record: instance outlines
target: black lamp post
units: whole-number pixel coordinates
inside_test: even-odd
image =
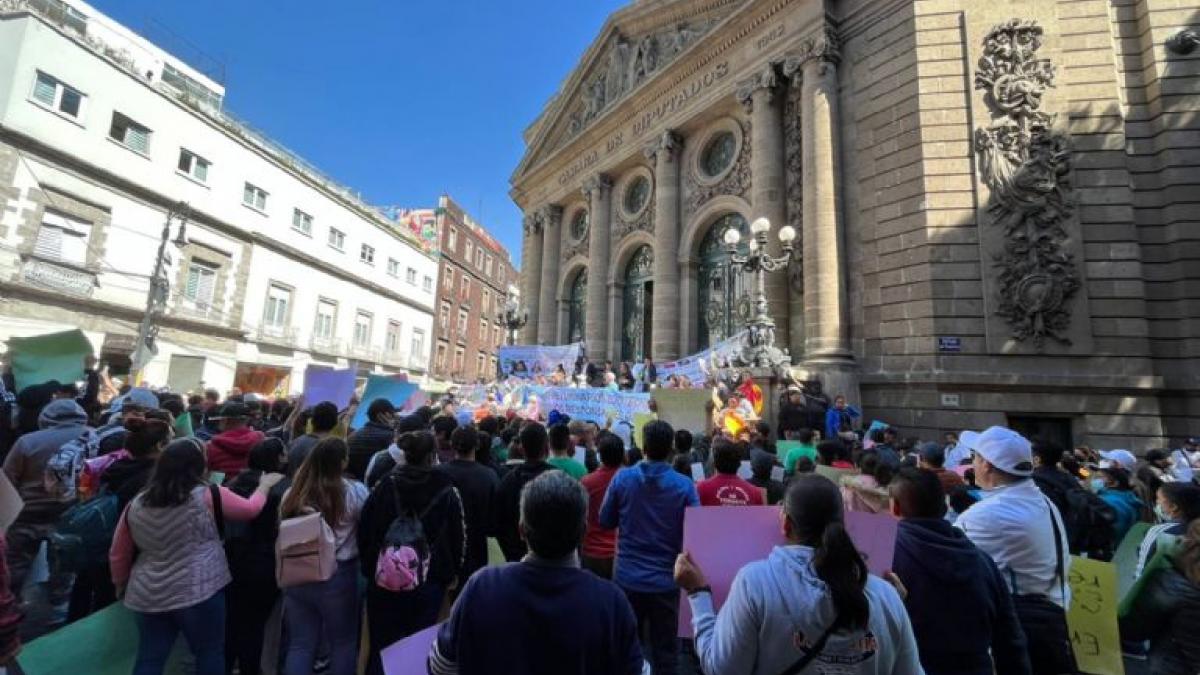
[[[782,245],[783,255],[773,258],[766,251],[771,223],[767,218],[758,218],[750,224],[751,236],[748,255],[741,255],[736,251],[741,238],[740,232],[734,228],[727,229],[723,237],[730,258],[728,263],[732,273],[747,272],[753,275],[754,284],[751,293],[751,310],[747,322],[748,334],[739,356],[742,366],[773,368],[789,364],[790,358],[786,353],[775,346],[775,323],[769,313],[765,286],[767,274],[786,270],[794,255],[793,243],[797,234],[792,226],[785,226],[779,230],[778,237]]]

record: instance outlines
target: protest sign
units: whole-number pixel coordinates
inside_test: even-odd
[[[356,369],[333,369],[316,367],[309,365],[305,372],[303,393],[306,405],[310,406],[327,401],[335,404],[340,409],[346,408],[353,396],[356,386]]]
[[[655,368],[659,384],[667,382],[673,376],[687,379],[688,388],[706,389],[707,373],[706,365],[702,358],[692,356],[683,359],[657,364]]]
[[[592,421],[603,427],[609,417],[613,418],[615,424],[622,421],[632,427],[635,413],[648,413],[650,394],[618,392],[597,388],[541,387],[529,386],[526,393],[538,395],[540,411],[544,414],[557,410],[570,416],[572,420]]]
[[[784,467],[780,466],[773,466],[771,470],[770,476],[771,480],[779,481],[780,482],[784,481],[785,475]]]
[[[840,485],[842,477],[850,475],[857,475],[858,471],[854,469],[843,469],[819,464],[815,466],[815,472],[819,475],[823,476],[836,484]]]
[[[1130,529],[1118,546],[1112,561],[1116,569],[1117,577],[1118,597],[1124,598],[1136,580],[1136,570],[1139,548],[1152,524],[1144,522],[1136,522]]]
[[[706,430],[709,417],[705,405],[712,400],[711,392],[706,389],[657,389],[652,392],[651,396],[656,403],[659,419],[668,422],[675,430],[684,429],[700,435]]]
[[[694,482],[698,482],[705,479],[705,473],[703,465],[701,462],[695,462],[691,464],[691,475]]]
[[[532,378],[540,375],[551,376],[560,365],[567,375],[572,375],[581,352],[581,344],[574,343],[569,345],[552,346],[524,345],[501,346],[499,350],[500,368],[503,377]]]
[[[385,399],[391,401],[396,407],[403,407],[418,389],[417,384],[401,381],[388,375],[372,374],[368,378],[361,400],[351,424],[354,429],[361,429],[367,422],[367,412],[370,405],[375,399]]]
[[[24,506],[24,502],[6,474],[0,471],[0,533],[7,531],[9,526],[14,522]]]
[[[411,635],[383,649],[380,655],[384,671],[388,675],[408,675],[427,672],[427,661],[430,650],[435,640],[441,624],[437,624]]]
[[[13,337],[8,340],[8,354],[17,392],[26,387],[54,380],[64,384],[73,383],[83,378],[85,356],[93,354],[93,347],[88,339],[80,329],[27,337]]]
[[[127,675],[134,670],[138,646],[137,614],[117,602],[38,638],[24,645],[16,660],[26,675],[59,675],[63,673],[87,673],[91,675]],[[181,638],[175,642],[164,672],[173,673],[185,672],[183,666],[190,653],[185,641]]]
[[[685,513],[683,546],[703,573],[713,592],[714,608],[719,609],[725,601],[736,573],[747,563],[766,558],[775,546],[787,544],[782,532],[779,506],[733,506],[727,507],[689,507]],[[898,521],[889,515],[846,511],[845,522],[847,530],[873,574],[880,575],[891,568]],[[692,637],[690,604],[682,593],[678,636]]]
[[[1117,594],[1116,567],[1110,563],[1072,556],[1068,578],[1071,591],[1071,601],[1067,616],[1071,641],[1080,672],[1096,675],[1125,675],[1117,619],[1118,598]]]
[[[736,475],[744,480],[749,480],[753,475],[751,464],[747,459],[740,462]]]
[[[633,438],[636,445],[639,449],[644,448],[644,438],[643,431],[646,424],[655,419],[654,414],[649,412],[641,413],[634,413],[633,428]]]

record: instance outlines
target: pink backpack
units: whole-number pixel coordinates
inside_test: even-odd
[[[452,488],[445,488],[435,496],[425,508],[418,513],[412,509],[404,509],[393,484],[397,515],[389,527],[377,560],[375,575],[376,586],[395,592],[405,592],[415,590],[426,580],[430,564],[432,546],[422,522],[424,518]]]
[[[275,548],[276,560],[276,576],[278,587],[283,588],[304,584],[326,581],[333,576],[337,565],[335,539],[333,531],[319,512],[313,512],[281,521]]]

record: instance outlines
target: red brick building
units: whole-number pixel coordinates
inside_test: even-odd
[[[437,212],[437,231],[440,256],[436,296],[435,335],[431,376],[440,380],[467,383],[491,379],[496,371],[498,348],[504,341],[505,330],[499,319],[512,285],[516,283],[517,273],[506,250],[448,196],[442,195]]]

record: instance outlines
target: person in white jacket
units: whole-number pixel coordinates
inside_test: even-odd
[[[912,627],[901,597],[893,583],[871,575],[843,525],[843,506],[838,487],[822,476],[806,475],[793,480],[782,503],[781,528],[789,544],[776,547],[766,559],[747,564],[735,577],[725,603],[717,613],[703,574],[685,551],[676,561],[675,582],[689,594],[697,655],[703,672],[725,675],[771,675],[833,672],[864,675],[914,675],[923,673]]]

